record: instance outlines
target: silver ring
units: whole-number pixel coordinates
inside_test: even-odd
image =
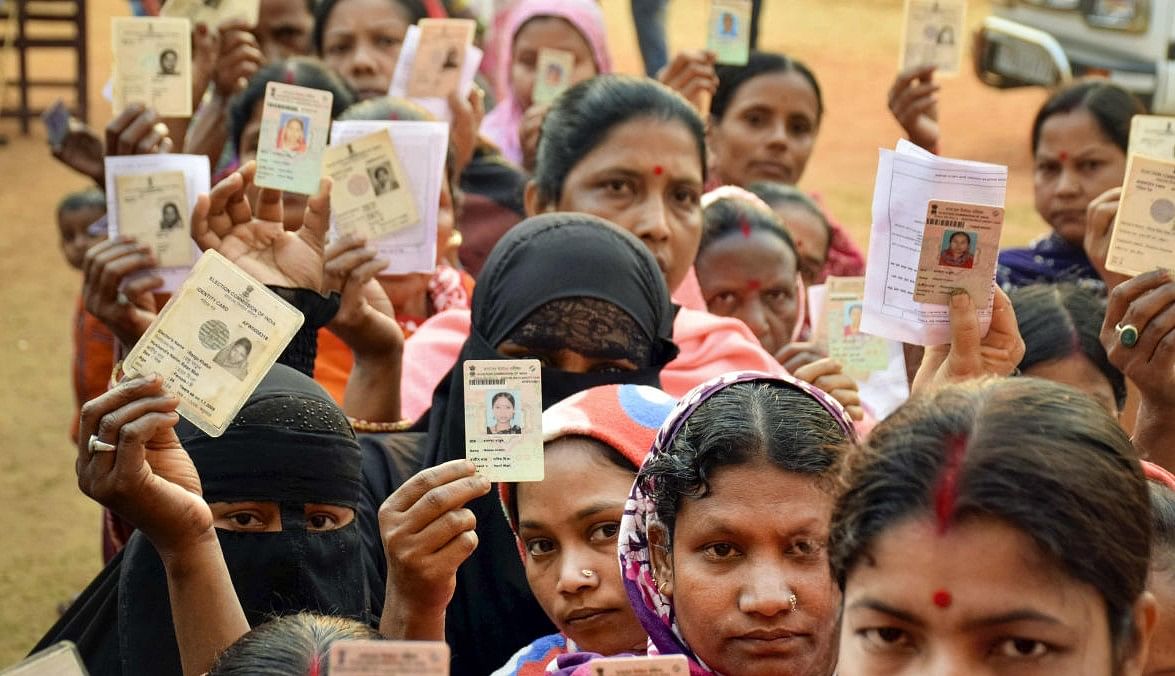
[[[580,571],[582,575],[587,578],[591,578],[594,577],[595,573],[593,570],[588,569],[584,569]]]
[[[1139,337],[1139,330],[1132,324],[1124,324],[1118,323],[1115,327],[1115,334],[1120,344],[1127,348],[1133,347],[1137,344]]]
[[[116,445],[99,440],[97,436],[93,434],[91,434],[88,441],[87,448],[91,453],[102,452],[112,452],[116,450]]]
[[[789,598],[791,608],[791,612],[795,612],[798,608],[798,598],[796,594],[792,593]]]

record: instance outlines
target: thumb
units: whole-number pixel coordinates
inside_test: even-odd
[[[948,372],[951,377],[969,377],[978,373],[982,364],[981,345],[981,334],[978,316],[971,297],[962,289],[955,291],[950,298],[949,313],[951,344],[948,360]]]

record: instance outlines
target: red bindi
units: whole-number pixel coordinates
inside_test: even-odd
[[[934,592],[932,599],[934,605],[940,608],[945,609],[950,607],[952,603],[952,596],[948,591],[940,589]]]
[[[664,170],[662,166],[656,164],[653,168],[653,173],[658,176],[662,175]]]
[[[748,289],[753,291],[761,289],[762,283],[757,279],[750,279],[747,284]]]
[[[1069,158],[1069,153],[1066,151],[1061,151],[1059,154],[1059,158],[1061,162],[1066,162]]]

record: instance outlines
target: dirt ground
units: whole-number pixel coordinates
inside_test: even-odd
[[[10,141],[0,148],[0,210],[4,223],[0,244],[0,348],[6,356],[0,363],[0,513],[12,517],[0,540],[0,665],[8,664],[25,653],[56,617],[56,606],[82,589],[100,568],[99,512],[75,487],[72,449],[66,434],[73,410],[70,382],[71,320],[81,280],[59,255],[52,210],[63,193],[84,187],[87,181],[55,162],[47,152],[42,128],[38,123],[30,137],[21,137],[15,121],[4,120],[0,130]],[[782,50],[810,64],[825,90],[827,114],[803,187],[822,193],[836,217],[848,226],[860,245],[867,245],[870,201],[878,147],[892,147],[900,132],[885,108],[885,93],[896,71],[902,0],[767,0],[761,31],[764,48]],[[1029,123],[1045,94],[1035,90],[1001,92],[985,88],[969,73],[945,83],[942,107],[945,155],[1009,164],[1011,172],[1005,245],[1023,244],[1045,227],[1032,210],[1028,146]],[[109,16],[128,13],[126,3],[115,0],[86,0],[90,16],[92,122],[98,129],[109,120],[109,105],[97,94],[108,75]],[[620,71],[641,72],[627,0],[604,0],[611,48]],[[670,3],[670,48],[704,45],[703,0],[676,0]],[[34,77],[69,69],[68,55],[58,53],[34,60]],[[987,12],[987,1],[971,2],[971,21],[979,21]],[[6,76],[12,61],[3,56]]]

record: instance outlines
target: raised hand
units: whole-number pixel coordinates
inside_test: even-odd
[[[241,19],[230,19],[223,22],[217,27],[218,41],[213,80],[216,93],[226,99],[243,90],[252,76],[264,65],[265,61],[258,42],[249,25]]]
[[[459,175],[471,161],[480,141],[479,130],[485,116],[484,91],[476,85],[471,88],[468,96],[463,98],[455,91],[448,97],[448,104],[451,112],[450,129],[450,144],[453,150],[453,172]]]
[[[162,555],[180,552],[212,533],[213,519],[211,510],[201,496],[200,480],[191,459],[181,445],[173,429],[179,418],[177,413],[178,399],[164,393],[161,380],[155,375],[128,379],[83,406],[81,410],[76,468],[79,486],[85,494],[133,523],[156,547]],[[101,443],[115,446],[112,451],[92,450]]]
[[[132,103],[107,125],[105,132],[105,156],[152,154],[157,153],[170,153],[175,145],[168,128],[154,110],[138,103]]]
[[[519,140],[523,158],[522,162],[523,168],[529,171],[533,171],[537,160],[537,151],[541,134],[541,127],[546,115],[550,108],[550,104],[534,104],[525,112],[519,127]]]
[[[153,292],[163,286],[163,279],[156,274],[142,274],[157,266],[152,248],[123,236],[98,243],[86,251],[83,263],[84,282],[83,297],[86,310],[103,322],[126,348],[133,346],[146,331],[157,315],[157,310]]]
[[[282,191],[262,188],[258,193],[256,205],[251,205],[246,193],[252,185],[256,171],[256,163],[251,161],[213,187],[211,193],[199,196],[191,220],[193,237],[202,250],[214,249],[265,285],[308,289],[318,292],[322,291],[326,233],[329,227],[330,181],[327,177],[320,182],[319,191],[308,199],[301,228],[288,232],[283,225]]]
[[[709,116],[709,104],[718,86],[718,78],[715,67],[716,63],[716,55],[712,52],[701,50],[685,50],[675,54],[672,61],[658,73],[658,80],[679,93],[696,108],[704,120]]]
[[[463,459],[450,461],[422,471],[406,482],[385,501],[379,511],[380,528],[387,555],[388,575],[385,608],[380,627],[381,634],[390,639],[425,640],[444,640],[444,612],[455,591],[457,569],[472,553],[477,546],[476,519],[472,511],[463,507],[466,503],[489,492],[491,484],[485,477],[476,475],[472,462]]]
[[[1003,291],[996,287],[991,325],[986,336],[982,336],[977,310],[969,295],[961,290],[952,296],[949,308],[951,342],[945,345],[926,347],[922,362],[911,386],[912,394],[943,384],[988,376],[1006,376],[1015,372],[1024,355],[1025,350],[1011,302]]]
[[[1113,223],[1119,208],[1122,189],[1119,187],[1110,189],[1097,197],[1088,205],[1086,215],[1086,226],[1083,247],[1090,261],[1107,287],[1108,292],[1131,278],[1126,275],[1109,271],[1105,268],[1113,229]]]
[[[938,94],[940,87],[933,79],[935,66],[922,66],[908,69],[898,74],[888,93],[888,106],[892,114],[908,135],[910,141],[931,152],[937,152],[940,139],[940,130],[938,120]]]
[[[325,290],[341,293],[340,308],[327,327],[348,345],[356,354],[380,354],[403,348],[404,334],[395,319],[395,310],[375,276],[387,266],[387,262],[361,238],[348,235],[331,244],[326,251],[325,278]]]

